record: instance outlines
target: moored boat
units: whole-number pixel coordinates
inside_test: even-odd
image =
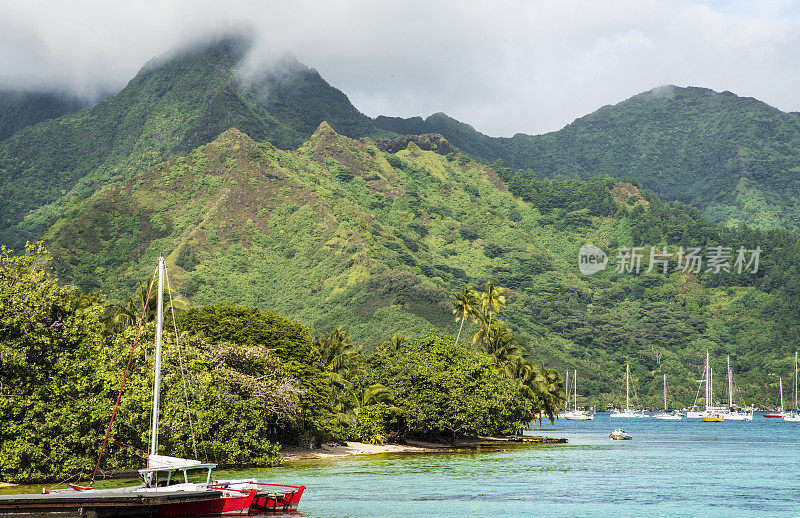
[[[610,415],[611,418],[643,418],[646,416],[644,410],[637,410],[630,408],[629,393],[629,364],[626,364],[626,407],[624,410],[620,410],[616,409]]]
[[[800,422],[800,413],[798,413],[799,408],[798,405],[798,367],[797,350],[795,353],[794,365],[795,369],[794,376],[794,385],[793,389],[794,397],[794,409],[788,413],[783,416],[783,420],[789,422]]]
[[[158,292],[156,320],[151,441],[147,467],[139,470],[143,483],[139,485],[113,489],[102,489],[73,485],[66,489],[50,490],[44,488],[42,494],[0,495],[0,516],[40,516],[44,517],[85,516],[107,517],[132,516],[216,516],[223,515],[244,516],[271,511],[295,511],[306,486],[285,485],[262,482],[255,479],[212,480],[211,476],[216,464],[158,454],[159,410],[164,281],[166,274],[163,255],[157,262]],[[111,428],[109,423],[106,439]]]
[[[724,417],[726,421],[752,421],[753,417],[753,413],[751,409],[737,409],[733,403],[733,396],[734,388],[733,377],[730,365],[730,358],[728,355],[727,360],[728,392],[729,396],[728,408],[724,413]]]
[[[663,384],[664,406],[664,411],[653,414],[652,417],[656,419],[663,420],[682,420],[682,415],[677,412],[668,413],[668,409],[666,397],[666,373],[664,373],[663,378]]]
[[[594,420],[594,412],[585,410],[578,409],[577,402],[577,371],[574,369],[573,378],[573,393],[574,402],[572,410],[566,410],[562,413],[561,417],[568,420]]]
[[[771,411],[773,412],[766,412],[762,414],[763,417],[768,418],[782,418],[787,414],[784,410],[784,405],[782,389],[782,379],[783,378],[779,377],[779,392],[780,412]]]
[[[633,437],[625,431],[621,429],[614,429],[609,436],[613,440],[629,440]]]
[[[725,421],[725,415],[723,412],[713,411],[714,412],[709,412],[702,417],[702,421],[707,422],[721,422]]]

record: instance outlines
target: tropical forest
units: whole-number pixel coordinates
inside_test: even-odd
[[[677,406],[703,403],[698,387],[708,353],[721,370],[729,357],[739,403],[765,408],[774,404],[780,378],[790,379],[800,333],[800,224],[797,176],[800,159],[800,114],[785,113],[754,99],[699,88],[659,87],[580,118],[561,130],[536,136],[489,137],[441,113],[424,118],[367,117],[318,73],[290,57],[245,79],[240,68],[248,40],[230,37],[146,63],[122,90],[90,105],[73,98],[0,91],[0,481],[55,480],[93,472],[107,431],[108,446],[98,468],[105,472],[136,467],[148,445],[156,307],[154,268],[160,255],[166,259],[162,448],[179,457],[206,458],[227,467],[279,465],[283,446],[347,440],[378,444],[416,439],[455,443],[459,438],[512,435],[522,428],[555,422],[566,403],[566,371],[581,375],[579,407],[624,406],[627,364],[638,406],[658,408],[665,374]],[[580,261],[588,248],[603,256],[596,271],[585,272]],[[723,400],[726,387],[720,382],[713,398]]]

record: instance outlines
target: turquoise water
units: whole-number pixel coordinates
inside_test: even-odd
[[[576,516],[800,516],[800,424],[756,416],[752,422],[705,423],[699,420],[661,421],[650,419],[612,419],[600,413],[593,422],[558,421],[553,431],[529,433],[568,438],[570,444],[550,446],[520,446],[468,453],[401,454],[357,457],[331,461],[300,463],[285,468],[236,472],[291,484],[300,483],[308,486],[300,505],[299,515],[314,517],[429,516],[433,517]],[[635,437],[629,441],[611,441],[607,435],[616,427],[623,428]]]
[[[298,462],[282,468],[218,472],[217,477],[254,477],[278,483],[307,485],[296,517],[428,517],[605,516],[687,516],[708,518],[723,516],[800,516],[800,424],[756,416],[752,422],[705,423],[699,420],[661,421],[650,419],[612,419],[600,413],[593,422],[559,421],[547,432],[535,430],[528,433],[568,438],[569,444],[544,446],[518,445],[466,453],[368,455],[333,460]],[[635,437],[629,441],[610,441],[608,434],[619,426]]]

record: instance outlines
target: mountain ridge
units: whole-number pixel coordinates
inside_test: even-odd
[[[377,126],[400,133],[436,132],[441,134],[462,150],[489,162],[500,160],[509,168],[504,174],[504,180],[521,185],[528,179],[537,177],[574,176],[585,178],[605,175],[634,178],[663,198],[696,205],[712,218],[730,225],[745,223],[763,228],[785,227],[800,232],[800,169],[795,165],[800,159],[800,112],[784,112],[752,97],[740,97],[728,91],[718,92],[707,88],[666,85],[633,96],[614,105],[607,105],[574,121],[557,131],[536,135],[517,134],[512,137],[489,137],[442,113],[408,119],[380,117],[374,119]]]
[[[149,62],[121,91],[90,108],[65,117],[36,124],[0,143],[0,241],[18,248],[27,240],[34,240],[69,206],[85,198],[117,176],[127,177],[176,153],[187,151],[212,140],[228,128],[237,127],[258,140],[268,140],[279,147],[292,148],[303,142],[324,119],[357,136],[385,136],[385,132],[374,127],[368,118],[353,107],[342,92],[332,87],[316,72],[295,61],[283,59],[277,72],[269,70],[246,81],[237,71],[243,57],[242,42],[239,38],[225,38],[210,45]]]

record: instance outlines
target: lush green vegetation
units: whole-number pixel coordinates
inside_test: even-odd
[[[226,130],[235,127],[260,140],[268,140],[282,149],[298,147],[324,119],[354,137],[385,133],[373,126],[371,120],[356,110],[342,93],[329,85],[317,73],[292,60],[287,60],[259,76],[243,75],[238,69],[248,42],[232,36],[203,48],[180,53],[167,60],[154,60],[144,66],[122,91],[89,109],[21,129],[0,144],[0,243],[20,248],[28,240],[34,240],[64,212],[111,181],[130,177],[178,152],[188,151],[213,140]],[[39,102],[23,113],[8,112],[14,123],[33,122]]]
[[[465,343],[454,345],[452,337],[436,334],[408,341],[397,335],[370,354],[361,354],[343,329],[313,340],[305,327],[269,311],[231,306],[209,306],[178,311],[179,330],[164,333],[159,453],[210,460],[225,466],[278,464],[279,443],[346,438],[381,443],[390,438],[458,436],[512,432],[542,410],[551,413],[542,403],[563,401],[563,381],[555,374],[549,378],[509,376],[493,356]],[[26,255],[0,258],[0,420],[0,481],[56,480],[91,475],[122,380],[127,380],[101,465],[102,470],[141,467],[149,442],[153,356],[150,348],[154,332],[152,290],[123,305],[114,305],[60,284],[48,274],[46,251],[40,245],[28,247]],[[141,336],[137,321],[128,318],[131,313],[145,316]]]
[[[503,178],[510,183],[538,176],[555,177],[559,176],[589,178],[602,175],[635,178],[665,201],[677,200],[696,206],[712,219],[735,226],[742,222],[758,228],[785,228],[800,231],[799,203],[800,114],[784,113],[752,98],[739,97],[729,92],[718,93],[707,89],[665,86],[635,96],[614,106],[607,106],[576,120],[559,131],[534,136],[518,134],[510,138],[489,137],[441,113],[432,115],[424,120],[418,117],[407,119],[377,117],[376,126],[402,134],[440,133],[460,149],[490,162],[501,159],[512,169]]]
[[[87,102],[74,96],[64,93],[50,92],[46,91],[0,90],[0,141],[5,140],[18,131],[43,121],[60,117],[79,111],[87,106]]]
[[[443,434],[462,428],[463,415],[428,415],[437,425],[418,426],[402,405],[427,394],[413,393],[408,372],[386,355],[388,350],[412,364],[450,346],[458,368],[479,369],[501,398],[516,389],[526,402],[500,403],[501,422],[484,422],[471,430],[510,427],[526,412],[547,411],[558,399],[558,376],[541,366],[580,370],[579,404],[620,403],[625,363],[631,363],[639,404],[655,406],[664,372],[678,405],[692,405],[706,349],[718,363],[731,354],[739,402],[766,405],[775,399],[777,375],[791,374],[791,357],[799,338],[797,299],[800,294],[800,246],[794,233],[796,114],[784,114],[751,100],[699,89],[661,89],[600,110],[551,135],[491,139],[441,114],[424,120],[378,119],[373,125],[313,71],[286,60],[275,75],[243,76],[237,72],[242,42],[228,40],[145,67],[122,92],[81,113],[21,129],[0,145],[0,242],[17,244],[44,232],[62,280],[121,306],[118,321],[132,323],[129,295],[138,292],[159,252],[167,251],[175,286],[195,308],[183,317],[198,331],[196,361],[215,350],[255,347],[285,332],[286,343],[252,365],[283,364],[282,379],[295,388],[304,419],[272,420],[274,438],[297,436],[298,428],[323,437],[340,435],[378,442],[405,432]],[[720,247],[762,249],[759,272],[695,272],[677,268],[677,249]],[[584,242],[597,246],[611,258],[607,269],[588,277],[579,273],[577,255]],[[489,282],[504,287],[505,306],[490,310],[466,286],[485,287]],[[503,159],[488,168],[435,134],[376,141],[370,139],[409,129],[414,133],[437,131],[486,162]],[[639,272],[620,269],[620,249],[644,246],[643,268]],[[646,272],[651,246],[673,253],[662,269]],[[538,400],[535,391],[546,390],[555,396]],[[270,456],[268,445],[253,455]],[[255,372],[246,362],[242,376]]]
[[[425,336],[434,328],[468,341],[483,328],[479,318],[454,316],[451,295],[466,285],[485,286],[489,280],[506,289],[502,320],[521,356],[562,370],[578,368],[591,404],[620,403],[625,362],[632,363],[640,403],[654,405],[664,371],[680,405],[692,405],[706,349],[720,362],[730,353],[739,390],[738,401],[765,405],[773,401],[777,381],[770,373],[790,373],[798,321],[792,301],[796,294],[797,239],[790,232],[723,227],[706,219],[697,209],[677,202],[667,204],[634,184],[601,177],[590,180],[541,178],[488,168],[431,136],[380,142],[348,140],[324,123],[298,151],[281,150],[230,130],[214,142],[159,165],[129,181],[114,183],[56,224],[47,235],[62,276],[87,290],[104,290],[113,298],[137,288],[133,280],[146,276],[159,250],[173,250],[167,261],[175,266],[175,283],[194,305],[233,304],[273,310],[304,322],[317,337],[342,326],[369,352],[398,330],[409,336]],[[758,273],[646,272],[650,246],[700,247],[763,248]],[[582,277],[577,268],[578,249],[588,241],[609,253],[611,264],[604,272]],[[616,271],[619,247],[646,246],[640,274]],[[512,178],[507,190],[499,176]],[[498,334],[500,350],[507,335]]]

